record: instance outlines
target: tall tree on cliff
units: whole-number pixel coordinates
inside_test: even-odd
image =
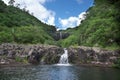
[[[8,3],[9,5],[14,6],[15,0],[10,0]]]

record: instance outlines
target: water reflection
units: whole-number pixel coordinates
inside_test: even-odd
[[[72,70],[72,66],[54,66],[53,69],[50,70],[52,70],[50,76],[51,74],[51,80],[76,80],[77,78],[76,74],[74,70],[73,68]]]
[[[48,66],[50,67],[46,66],[40,66],[39,70],[37,70],[38,72],[36,74],[37,79],[42,80],[77,80],[76,77],[75,73],[73,72],[75,72],[73,68],[72,70],[72,66]]]
[[[0,71],[0,80],[120,80],[120,75],[119,77],[120,71],[120,70],[107,68],[97,68],[87,67],[71,66],[63,66],[47,65],[40,65],[38,66],[21,67],[11,67],[1,68]]]

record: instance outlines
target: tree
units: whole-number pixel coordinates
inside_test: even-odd
[[[15,0],[10,0],[8,3],[9,5],[14,6]]]
[[[16,4],[16,7],[19,8],[20,6],[20,4]]]
[[[27,6],[25,5],[23,9],[23,11],[26,11]]]

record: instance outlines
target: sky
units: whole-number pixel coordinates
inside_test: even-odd
[[[93,5],[93,1],[95,0],[15,0],[15,4],[13,5],[20,4],[19,8],[20,7],[22,10],[25,6],[27,11],[28,9],[30,14],[33,13],[33,15],[41,21],[47,24],[56,26],[59,30],[62,29],[64,30],[68,28],[73,28],[81,24],[81,21],[85,19],[86,10]],[[9,0],[1,0],[3,1],[8,5]]]

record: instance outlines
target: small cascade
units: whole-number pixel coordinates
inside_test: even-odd
[[[68,59],[68,50],[64,48],[64,54],[61,55],[59,62],[57,65],[69,66],[70,65]]]
[[[59,62],[59,64],[68,64],[68,52],[65,48],[64,50],[64,54],[61,55]]]
[[[60,32],[60,39],[62,39],[62,32]]]

